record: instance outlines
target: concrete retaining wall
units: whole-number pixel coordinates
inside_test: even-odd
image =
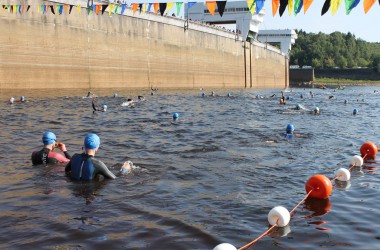
[[[26,13],[20,14],[9,13],[0,6],[0,66],[0,89],[34,89],[79,88],[83,89],[104,88],[148,88],[152,87],[165,88],[283,88],[288,85],[288,59],[276,49],[266,49],[261,43],[253,44],[237,41],[234,34],[190,22],[189,30],[183,30],[184,21],[176,18],[163,17],[152,14],[133,14],[131,9],[127,9],[124,16],[105,13],[102,15],[88,14],[83,7],[79,15],[76,5],[70,14],[54,15],[49,11],[45,16],[37,11],[36,1]]]

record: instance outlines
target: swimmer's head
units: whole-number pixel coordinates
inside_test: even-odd
[[[84,145],[85,149],[87,149],[94,150],[98,148],[100,144],[100,138],[95,134],[90,133],[89,135],[88,133],[84,140]]]
[[[103,104],[102,107],[102,111],[106,111],[108,107],[106,106],[108,105]]]
[[[127,99],[127,101],[132,101],[132,99]]]
[[[293,133],[294,131],[294,126],[292,124],[288,124],[286,128],[286,132],[289,133]]]
[[[173,113],[173,120],[175,120],[179,118],[179,114],[177,113]]]
[[[23,96],[21,96],[20,99],[20,101],[23,101],[21,102],[25,101],[25,97]]]
[[[205,93],[202,93],[202,97],[206,96],[205,95]]]
[[[114,94],[114,97],[117,97],[118,95],[116,91]]]
[[[45,132],[42,137],[42,139],[44,146],[52,145],[53,144],[56,142],[56,135],[54,133],[50,132]]]
[[[296,107],[297,110],[300,110],[301,109],[301,105],[299,104],[297,104]]]
[[[9,101],[11,105],[12,104],[13,104],[15,99],[13,98],[15,97],[11,97]]]
[[[358,109],[356,107],[353,111],[353,115],[356,115],[358,113]]]
[[[229,93],[226,95],[229,97],[232,95]]]
[[[314,113],[319,113],[319,107],[315,107],[314,109]]]

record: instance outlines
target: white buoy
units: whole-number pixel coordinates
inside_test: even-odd
[[[344,168],[342,168],[338,169],[335,173],[335,175],[339,181],[346,181],[350,180],[351,174],[350,176],[350,171],[348,171],[348,170]]]
[[[223,243],[218,245],[214,248],[212,249],[214,250],[237,250],[237,248],[232,245],[228,243]]]
[[[290,219],[290,215],[289,211],[285,208],[281,206],[277,206],[277,207],[272,208],[268,215],[268,221],[273,227],[273,225],[277,225],[279,227],[284,227],[289,224]]]
[[[362,166],[364,162],[362,157],[358,155],[354,155],[356,156],[353,156],[350,162],[350,165],[353,166],[357,166],[361,167]]]

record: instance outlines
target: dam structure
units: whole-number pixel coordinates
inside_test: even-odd
[[[245,39],[238,33],[232,32],[203,23],[172,16],[136,11],[130,5],[121,13],[121,8],[115,8],[111,12],[109,1],[93,1],[93,5],[102,5],[99,12],[94,10],[96,6],[90,6],[92,12],[87,10],[88,0],[69,0],[53,1],[31,0],[3,0],[0,10],[0,67],[0,90],[29,89],[86,89],[111,88],[115,89],[126,88],[169,88],[173,89],[212,88],[284,88],[289,86],[289,70],[288,57],[278,49],[255,39]]]

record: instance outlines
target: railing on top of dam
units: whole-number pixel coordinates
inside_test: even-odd
[[[127,6],[125,11],[122,15],[132,17],[158,22],[164,23],[176,26],[183,27],[186,20],[181,17],[166,15],[161,16],[159,12],[156,13],[152,12],[147,12],[143,13],[138,10],[135,14],[131,6]],[[217,26],[207,24],[207,23],[195,20],[195,21],[190,19],[188,25],[187,29],[191,29],[212,34],[219,35],[217,36],[227,37],[236,41],[241,41],[242,37],[240,34],[228,30]],[[87,8],[88,0],[50,0],[46,1],[42,0],[41,1],[49,3],[65,4],[78,6],[79,5],[83,8]],[[276,53],[283,54],[278,48],[266,43],[259,42],[258,40],[253,40],[251,43],[256,46],[263,48]],[[90,3],[95,5],[102,4],[109,4],[109,0],[98,0],[94,1],[90,0]],[[120,15],[120,13],[111,13],[114,15]],[[104,11],[108,13],[108,8]]]

